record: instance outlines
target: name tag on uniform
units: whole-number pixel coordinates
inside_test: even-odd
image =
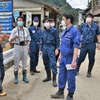
[[[32,33],[35,33],[35,30],[33,30]]]
[[[74,70],[76,68],[72,68],[71,64],[66,64],[66,69],[69,70]]]

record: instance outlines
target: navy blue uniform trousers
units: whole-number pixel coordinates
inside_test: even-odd
[[[0,53],[0,92],[2,92],[2,84],[4,77],[5,74],[3,62],[3,55],[4,54]]]
[[[30,58],[30,66],[35,67],[38,65],[39,53],[39,44],[36,43],[38,42],[30,42],[30,50],[29,54]]]
[[[42,54],[43,60],[44,66],[45,64],[45,69],[46,71],[50,71],[52,68],[52,72],[55,74],[57,74],[56,60],[55,51],[55,46],[48,46],[50,45],[46,46],[44,44]]]
[[[78,62],[83,62],[85,59],[88,52],[88,54],[89,62],[94,64],[95,60],[95,56],[96,44],[94,43],[90,43],[92,44],[87,44],[82,46],[78,60]]]
[[[58,86],[60,89],[64,89],[66,85],[66,82],[68,82],[68,91],[70,92],[74,92],[76,88],[76,83],[75,85],[76,78],[75,80],[76,73],[76,69],[68,70],[67,71],[66,64],[71,64],[73,56],[74,55],[69,55],[66,57],[67,56],[62,56],[60,61],[60,65],[58,79]]]

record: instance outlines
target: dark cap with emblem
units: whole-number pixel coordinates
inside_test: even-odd
[[[39,17],[33,17],[33,20],[39,20]]]

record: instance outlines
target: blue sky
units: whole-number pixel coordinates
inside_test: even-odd
[[[74,8],[86,9],[88,4],[88,0],[65,0]],[[91,0],[89,0],[89,1],[90,1]]]

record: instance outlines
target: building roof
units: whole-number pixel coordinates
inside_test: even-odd
[[[94,15],[97,16],[95,15],[100,15],[100,9],[96,10],[93,12],[93,16]]]
[[[60,8],[56,6],[47,2],[39,1],[41,2],[34,0],[26,0],[28,1],[32,1],[32,2],[40,4],[46,6],[50,8],[55,12],[59,14],[58,9]]]
[[[87,8],[87,10],[86,8],[82,14],[85,15],[91,8]]]

